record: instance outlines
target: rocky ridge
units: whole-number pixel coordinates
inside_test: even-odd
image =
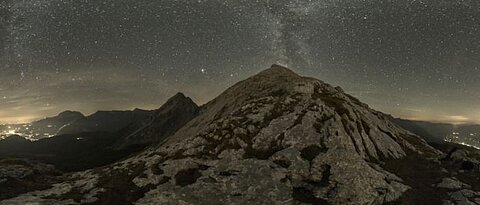
[[[112,165],[70,175],[69,179],[55,185],[50,189],[24,194],[0,203],[5,204],[25,203],[62,204],[88,203],[97,204],[286,204],[374,204],[395,203],[412,187],[392,169],[385,168],[385,162],[417,156],[429,162],[442,157],[442,153],[428,145],[424,140],[392,124],[384,114],[373,110],[341,89],[312,78],[302,77],[283,67],[275,65],[270,68],[233,86],[204,106],[200,114],[156,147],[152,147],[140,154]]]

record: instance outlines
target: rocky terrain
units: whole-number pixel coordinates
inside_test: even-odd
[[[419,137],[393,124],[385,114],[374,110],[337,87],[333,87],[319,80],[300,76],[281,66],[274,65],[268,69],[231,87],[219,96],[202,107],[202,111],[174,134],[139,154],[111,165],[65,175],[60,181],[51,183],[49,188],[25,193],[0,202],[1,205],[14,204],[173,204],[480,204],[478,165],[475,152],[461,149],[451,150],[447,148],[442,151],[432,147]]]
[[[49,165],[29,160],[13,159],[0,159],[0,200],[8,198],[14,197],[19,194],[26,192],[33,191],[37,189],[45,189],[49,188],[51,184],[61,180],[61,172],[57,170],[51,165]]]

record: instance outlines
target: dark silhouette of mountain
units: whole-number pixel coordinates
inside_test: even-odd
[[[140,109],[136,109],[132,111],[99,111],[91,115],[84,118],[78,120],[63,127],[58,131],[58,135],[79,133],[90,132],[117,132],[128,125],[149,118],[153,111],[142,110]]]
[[[454,125],[445,123],[436,123],[421,121],[416,121],[397,118],[390,117],[391,121],[403,128],[425,139],[426,141],[431,142],[439,143],[444,141],[446,137],[454,131]]]
[[[159,109],[155,110],[149,119],[132,124],[119,132],[124,133],[124,137],[122,137],[114,144],[115,149],[123,149],[132,146],[143,146],[158,142],[171,135],[188,122],[199,114],[200,108],[189,98],[182,93],[178,93],[172,97],[163,105]]]
[[[83,118],[85,117],[82,113],[75,111],[64,111],[56,116],[47,118],[31,123],[33,128],[38,127],[47,127],[51,125],[57,130],[63,126]]]
[[[387,115],[377,111],[344,92],[341,88],[332,86],[316,79],[300,76],[285,67],[274,65],[272,67],[236,84],[202,107],[201,112],[177,131],[156,145],[128,158],[110,165],[82,172],[73,173],[62,179],[62,183],[50,189],[28,193],[0,202],[4,204],[24,204],[28,202],[45,203],[146,204],[369,204],[450,204],[460,202],[471,203],[480,197],[480,189],[478,153],[471,149],[464,149],[460,146],[450,150],[451,145],[444,145],[443,152],[428,145],[426,141],[392,123]],[[147,125],[143,130],[150,130]]]
[[[432,144],[437,144],[445,143],[445,141],[474,147],[478,149],[480,148],[480,125],[469,124],[457,125],[442,123],[436,123],[421,121],[415,121],[396,118],[390,117],[391,121],[405,129],[423,138],[428,142]]]
[[[138,109],[130,111],[99,111],[89,116],[85,116],[79,112],[71,111],[66,111],[61,113],[56,116],[47,118],[27,124],[9,125],[10,129],[15,129],[18,134],[36,140],[57,135],[72,134],[90,132],[117,132],[126,126],[149,118],[152,113],[152,111]],[[3,127],[4,130],[8,128]]]
[[[86,117],[82,113],[74,111],[64,111],[56,116],[47,118],[30,123],[28,126],[19,126],[21,125],[15,126],[20,128],[19,132],[31,136],[32,139],[39,139],[52,136],[57,134],[60,129],[73,123]]]

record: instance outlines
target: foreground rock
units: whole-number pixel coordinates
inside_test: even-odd
[[[59,180],[59,176],[61,175],[61,172],[57,170],[51,165],[35,162],[30,160],[18,159],[0,159],[0,200],[10,198],[18,195],[23,193],[39,189],[45,189],[50,187],[54,183]]]
[[[436,187],[450,189],[457,189],[466,188],[470,188],[470,186],[469,185],[462,182],[455,178],[443,178],[441,182],[436,185]]]
[[[438,159],[444,157],[441,152],[431,147],[422,139],[392,124],[385,115],[372,109],[341,90],[315,79],[302,77],[283,67],[275,66],[235,85],[204,106],[201,113],[173,135],[160,143],[157,147],[153,147],[136,156],[110,166],[79,173],[50,189],[22,195],[0,203],[9,204],[37,201],[60,204],[70,204],[90,202],[98,204],[372,204],[399,203],[410,200],[415,204],[417,198],[408,196],[424,190],[437,189],[433,186],[449,173],[441,173]],[[430,180],[418,182],[410,167],[417,167],[421,171],[435,171]]]

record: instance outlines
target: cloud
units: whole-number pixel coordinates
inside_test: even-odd
[[[452,115],[450,116],[443,116],[443,120],[440,121],[445,121],[450,122],[454,124],[460,124],[471,123],[475,121],[466,116],[456,115]]]

